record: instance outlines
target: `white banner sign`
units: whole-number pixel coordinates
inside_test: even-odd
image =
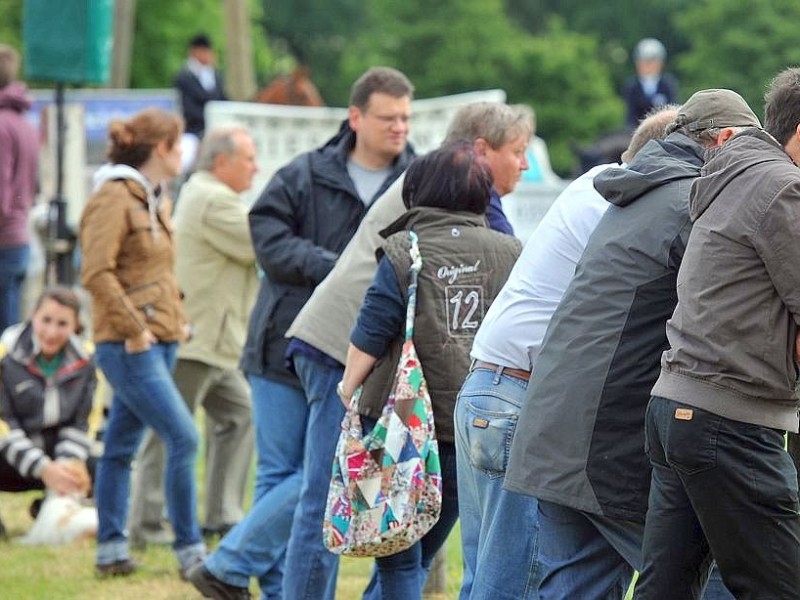
[[[338,131],[341,123],[347,116],[347,108],[311,107],[300,107],[240,102],[210,102],[205,106],[207,130],[226,125],[237,125],[246,128],[253,136],[256,141],[260,171],[254,181],[252,189],[246,194],[245,201],[252,203],[274,173],[296,156],[322,145]],[[503,90],[487,90],[413,101],[411,129],[409,139],[419,155],[437,148],[444,138],[451,119],[457,110],[463,105],[475,102],[504,102],[507,96]]]

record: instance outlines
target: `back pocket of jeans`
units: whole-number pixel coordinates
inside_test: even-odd
[[[514,410],[507,411],[487,410],[475,405],[468,398],[463,398],[465,411],[463,417],[467,419],[465,430],[470,460],[474,468],[478,469],[493,477],[503,477],[507,467],[510,448],[518,418],[518,412]],[[507,406],[512,407],[507,403],[501,403]]]
[[[670,417],[665,448],[666,459],[669,465],[681,473],[688,475],[694,475],[711,469],[716,466],[717,442],[722,417],[711,413],[694,408],[682,408],[682,417],[674,413]]]

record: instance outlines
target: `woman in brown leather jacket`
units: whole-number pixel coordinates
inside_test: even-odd
[[[185,338],[187,330],[174,270],[174,249],[169,201],[163,193],[163,183],[179,174],[181,158],[180,139],[183,124],[177,115],[157,109],[146,109],[126,121],[114,121],[109,125],[111,163],[102,168],[95,177],[95,191],[85,207],[80,226],[80,240],[83,254],[82,283],[92,296],[96,360],[115,391],[104,437],[105,450],[97,469],[95,492],[99,521],[96,569],[101,576],[128,575],[138,566],[130,557],[126,526],[132,461],[147,426],[152,428],[166,444],[167,458],[165,489],[169,518],[175,533],[174,547],[182,573],[206,554],[196,516],[195,463],[198,439],[195,424],[172,379],[178,342]]]

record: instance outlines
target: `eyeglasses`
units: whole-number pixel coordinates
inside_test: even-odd
[[[387,125],[393,125],[398,122],[403,125],[407,125],[411,119],[411,115],[382,115],[371,113],[367,111],[366,115],[369,115],[383,123]]]

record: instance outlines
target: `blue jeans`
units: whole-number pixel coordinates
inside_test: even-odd
[[[535,498],[503,490],[505,472],[519,413],[526,396],[527,381],[481,368],[469,372],[459,395],[454,415],[455,439],[458,473],[458,499],[461,522],[462,552],[464,568],[460,599],[483,598],[515,600],[536,599],[536,551],[538,531],[537,502]]]
[[[641,542],[644,528],[643,524],[587,514],[562,505],[540,500],[538,504],[539,514],[539,542],[538,557],[540,573],[539,599],[544,600],[560,600],[566,598],[623,599],[636,567],[641,564]]]
[[[262,599],[280,599],[282,595],[282,583],[286,550],[302,480],[302,462],[308,409],[303,392],[297,388],[251,373],[248,377],[252,392],[253,425],[255,430],[257,458],[253,504],[250,511],[221,541],[218,547],[206,560],[206,567],[214,576],[231,585],[248,588],[251,575],[258,578]]]
[[[336,392],[336,387],[343,375],[343,368],[328,366],[302,354],[294,354],[294,366],[305,392],[307,417],[303,448],[302,482],[299,499],[294,515],[287,551],[283,587],[285,600],[334,600],[339,561],[338,556],[329,552],[323,544],[322,527],[331,475],[332,463],[345,409]]]
[[[636,589],[636,598],[698,598],[707,577],[712,553],[716,560],[726,586],[739,599],[800,598],[800,509],[797,473],[791,458],[784,448],[784,432],[761,426],[731,420],[712,413],[663,398],[653,397],[648,405],[645,420],[646,448],[653,468],[644,540],[644,564]]]
[[[27,245],[0,248],[0,332],[4,331],[7,327],[20,321],[20,300],[21,290],[27,271],[30,255],[30,247]]]
[[[164,443],[167,451],[165,478],[165,491],[168,515],[175,533],[174,549],[182,566],[190,564],[205,552],[196,515],[195,471],[198,435],[193,418],[172,379],[177,343],[156,343],[148,351],[128,354],[122,342],[104,342],[97,345],[96,361],[115,391],[104,435],[105,450],[98,464],[95,491],[99,520],[97,539],[97,564],[107,564],[129,558],[126,526],[130,487],[131,465],[147,426],[151,427]]]
[[[457,474],[455,448],[453,444],[438,442],[442,474],[442,503],[440,516],[436,523],[421,539],[406,550],[392,555],[376,558],[377,582],[375,578],[375,572],[361,600],[422,600],[422,594],[434,557],[444,544],[459,516]],[[362,416],[362,426],[365,434],[371,431],[376,423],[375,419]]]

